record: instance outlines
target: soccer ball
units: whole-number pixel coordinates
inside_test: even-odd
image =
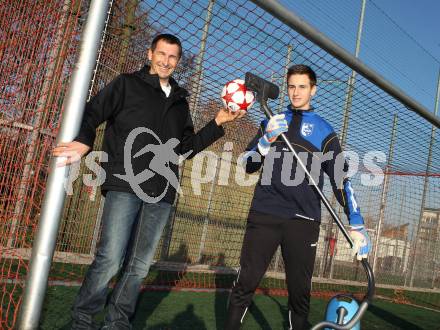
[[[224,106],[228,108],[233,112],[241,110],[246,111],[251,107],[255,100],[254,94],[250,91],[248,91],[243,80],[239,79],[235,79],[226,83],[222,90],[221,94],[221,98]]]

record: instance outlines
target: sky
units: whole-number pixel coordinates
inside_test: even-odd
[[[440,0],[368,0],[366,4],[359,59],[424,106],[429,111],[433,111],[435,106],[435,99],[440,71]],[[284,5],[328,37],[351,53],[354,54],[362,0],[278,0]],[[406,213],[405,221],[417,223],[419,214],[415,211],[420,209],[421,183],[414,181],[410,185],[400,177],[396,177],[389,193],[393,202],[387,204],[387,218],[393,218],[392,222],[399,223],[400,217],[394,217],[390,214],[396,214],[402,199],[410,206]],[[426,162],[425,158],[427,141],[418,141],[418,147],[411,152],[418,150],[421,154],[414,158],[414,153],[407,153],[409,145],[413,143],[400,138],[395,151],[400,161],[425,166]],[[438,207],[438,190],[431,187],[430,192],[432,196],[428,197],[425,205]],[[412,195],[405,193],[405,186],[411,187]],[[433,158],[437,160],[439,150],[435,149]],[[403,161],[404,155],[411,156],[407,161]],[[408,131],[414,129],[408,121]],[[404,130],[400,130],[399,134],[405,135]],[[413,138],[421,136],[408,134]],[[360,136],[359,131],[354,136]],[[371,139],[371,132],[367,132]],[[367,139],[364,135],[362,139]]]
[[[366,6],[359,58],[366,64],[390,81],[432,112],[434,108],[440,62],[440,1],[434,0],[421,0],[417,2],[408,0],[368,0]],[[345,49],[354,54],[357,31],[361,8],[362,0],[280,0],[281,3]]]
[[[409,0],[377,0],[377,4],[399,25],[403,28],[413,37],[417,40],[419,44],[425,48],[440,61],[440,1],[436,0],[421,0],[417,1]]]
[[[359,59],[421,104],[429,111],[433,111],[435,106],[435,98],[440,65],[440,0],[421,0],[417,2],[406,0],[367,0]],[[348,51],[354,54],[358,26],[362,0],[277,0],[282,4]],[[186,41],[184,49],[189,49],[194,53],[198,52],[199,46],[199,40],[208,0],[199,2],[183,1],[175,2],[174,9],[165,5],[167,14],[163,19],[175,13],[192,11],[196,16],[182,22],[185,26],[185,33],[180,30],[175,31]],[[218,0],[215,9],[216,13],[225,3],[238,13],[243,10],[234,3],[243,3],[245,7],[252,5],[252,1],[222,1]],[[152,6],[168,2],[145,0],[145,5]],[[235,36],[227,35],[228,41],[232,44]],[[233,17],[221,17],[228,24]],[[172,20],[168,23],[163,21],[163,26],[173,26]],[[215,49],[220,52],[229,44],[223,43],[223,49]],[[186,3],[192,3],[189,10]],[[258,39],[258,31],[253,35]],[[210,45],[211,49],[217,45]],[[178,20],[177,16],[171,18]]]
[[[421,0],[416,2],[407,0],[376,0],[375,2],[388,16],[414,39],[414,43],[408,41],[406,50],[414,65],[410,65],[404,66],[401,70],[409,73],[410,76],[417,76],[418,78],[414,79],[426,92],[430,94],[432,103],[419,98],[429,110],[434,110],[435,97],[440,70],[440,1],[436,0]],[[415,71],[411,69],[418,66],[418,61],[427,63],[422,67],[428,71],[432,70],[428,75],[429,82],[425,81],[425,74]],[[410,95],[415,91],[410,88],[407,91]],[[426,93],[416,94],[416,99],[423,94],[427,97]],[[426,55],[420,48],[424,48],[427,51]],[[404,33],[393,29],[397,33],[405,34]],[[434,56],[431,59],[430,55]]]

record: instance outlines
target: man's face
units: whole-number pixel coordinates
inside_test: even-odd
[[[179,52],[179,46],[175,44],[170,44],[163,40],[159,40],[154,51],[150,49],[148,51],[148,58],[150,61],[150,73],[158,75],[161,82],[168,83],[168,79],[174,71],[180,59]]]
[[[301,110],[310,110],[310,102],[312,98],[316,91],[316,85],[312,86],[308,75],[304,74],[293,74],[288,78],[287,86],[289,98],[293,108]]]

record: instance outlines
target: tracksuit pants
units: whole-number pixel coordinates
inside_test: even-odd
[[[240,269],[230,295],[227,320],[224,329],[231,330],[239,329],[247,310],[251,303],[254,293],[266,271],[275,252],[280,244],[285,267],[287,287],[289,296],[288,301],[290,329],[301,330],[307,328],[309,324],[307,320],[310,303],[311,280],[314,266],[316,251],[316,245],[319,235],[320,222],[298,218],[292,219],[283,219],[254,211],[250,211],[243,243],[240,260]]]

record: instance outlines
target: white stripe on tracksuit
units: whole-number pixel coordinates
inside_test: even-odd
[[[240,323],[243,323],[243,320],[245,316],[248,309],[248,308],[247,306],[243,314],[241,320],[240,318]]]
[[[233,286],[234,288],[239,279],[241,268],[240,266],[238,270],[237,276],[233,283]],[[248,307],[246,307],[240,320],[240,323],[243,323],[243,320],[248,310]]]
[[[292,319],[291,311],[289,309],[289,330],[293,330]]]

